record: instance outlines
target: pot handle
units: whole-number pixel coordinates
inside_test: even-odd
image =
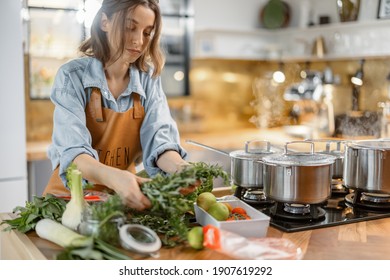
[[[271,146],[270,142],[265,140],[250,140],[245,142],[245,152],[247,153],[256,154],[264,152],[264,151],[269,152],[270,152]],[[256,143],[261,143],[265,145],[265,150],[263,149],[254,149],[249,147]]]
[[[293,144],[301,143],[304,144],[310,144],[311,148],[310,146],[310,153],[313,154],[314,154],[314,142],[310,141],[289,141],[291,142],[286,142],[285,144],[285,148],[284,152],[287,156],[288,152],[288,145]]]
[[[325,151],[326,153],[330,153],[331,144],[336,144],[336,150],[334,151],[340,152],[341,150],[341,145],[344,144],[345,146],[345,141],[343,140],[324,139],[305,139],[306,142],[326,142]]]
[[[186,144],[187,143],[204,148],[208,150],[210,150],[224,155],[230,157],[230,154],[224,151],[208,146],[191,140],[186,140]]]

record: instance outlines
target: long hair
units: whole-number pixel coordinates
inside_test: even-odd
[[[149,67],[153,65],[153,77],[160,75],[165,62],[165,58],[160,47],[160,40],[162,24],[161,13],[157,0],[104,0],[101,7],[94,18],[91,28],[91,36],[80,45],[79,49],[84,55],[97,58],[99,60],[106,66],[107,62],[112,58],[117,59],[123,54],[125,46],[125,32],[126,16],[129,11],[133,11],[137,6],[141,5],[150,9],[155,13],[155,21],[151,39],[146,50],[134,63],[137,68],[143,71],[148,71]],[[105,32],[101,29],[100,25],[102,17],[102,13],[105,13],[110,20],[113,19],[113,23],[120,39],[120,47],[117,53],[111,55],[110,51],[108,39]]]

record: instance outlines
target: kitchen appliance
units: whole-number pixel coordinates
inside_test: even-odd
[[[390,193],[390,139],[377,139],[373,140],[363,140],[346,143],[345,152],[344,176],[345,184],[348,188],[356,188],[371,192],[377,192]]]
[[[21,11],[21,1],[8,0],[0,1],[0,25],[4,27],[0,31],[0,37],[6,39],[2,41],[0,55],[0,79],[1,89],[0,94],[1,98],[0,107],[0,129],[1,133],[0,142],[0,146],[2,159],[0,162],[0,212],[11,212],[17,205],[24,205],[27,199],[27,175],[25,121],[24,82],[23,49]]]
[[[380,137],[382,121],[379,112],[371,111],[351,111],[335,116],[335,137],[345,137],[368,136],[372,136],[376,138]]]
[[[186,142],[224,155],[230,158],[231,167],[230,171],[232,183],[236,186],[235,195],[249,204],[269,204],[274,203],[265,197],[263,190],[263,165],[262,158],[265,156],[281,152],[280,148],[275,146],[271,146],[270,142],[261,140],[252,140],[245,143],[245,150],[236,150],[229,153],[191,140],[186,140]]]
[[[334,114],[334,110],[332,100],[332,88],[331,83],[334,83],[333,75],[332,71],[328,66],[323,73],[317,71],[309,70],[301,71],[302,81],[287,88],[283,96],[284,100],[294,102],[291,110],[289,114],[295,124],[305,125],[306,127],[310,128],[314,137],[318,137],[317,133],[320,137],[325,136],[330,136],[334,134],[334,125],[335,121]]]
[[[351,111],[339,115],[335,117],[335,136],[341,137],[350,136],[373,136],[377,138],[380,137],[381,129],[381,117],[379,112],[373,111],[365,111],[361,110],[360,101],[361,90],[364,83],[364,68],[365,60],[363,59],[359,61],[360,66],[354,75],[351,76],[352,96],[352,106]]]
[[[314,153],[314,143],[306,141],[294,141],[285,143],[285,150],[283,154],[272,155],[263,157],[264,169],[264,187],[265,195],[271,199],[281,202],[285,202],[297,204],[317,204],[326,201],[330,196],[331,189],[332,169],[333,164],[336,158],[332,155],[319,153]],[[288,150],[288,146],[299,143],[311,145],[310,152],[292,152]]]
[[[269,207],[257,208],[265,214],[271,216],[270,225],[285,232],[296,232],[334,226],[359,222],[390,217],[390,211],[389,204],[378,204],[374,207],[369,208],[358,203],[353,204],[353,195],[351,201],[351,193],[346,196],[333,196],[322,204],[314,205],[291,205],[294,207],[304,209],[295,211],[295,213],[290,213],[284,210],[284,203],[276,202],[274,206]],[[315,212],[311,212],[313,208]]]
[[[168,97],[172,97],[186,95],[190,95],[190,84],[189,79],[190,63],[190,59],[194,25],[194,15],[193,0],[167,0],[165,1],[160,1],[160,7],[162,15],[163,26],[162,30],[161,43],[166,55],[166,61],[163,72],[161,74],[162,87],[165,93]]]
[[[344,185],[343,173],[344,171],[344,151],[345,141],[341,140],[321,139],[308,139],[308,141],[313,142],[317,144],[325,144],[325,148],[317,152],[321,153],[328,154],[335,156],[336,158],[332,168],[332,175],[331,190],[332,194],[338,194],[345,195],[348,193],[348,189]]]
[[[254,207],[270,217],[270,226],[274,227],[285,232],[294,232],[334,226],[390,217],[390,194],[386,193],[373,192],[358,188],[345,188],[347,193],[330,192],[330,197],[327,197],[324,201],[320,202],[324,197],[320,191],[316,199],[306,199],[307,194],[298,194],[294,195],[283,185],[284,194],[272,196],[273,204],[262,204],[254,205]],[[265,164],[263,169],[266,174],[266,168],[267,156],[263,158]],[[267,180],[265,175],[264,179],[265,189],[265,194],[268,195],[266,189]],[[328,184],[334,183],[331,179]],[[345,187],[344,182],[340,183]]]

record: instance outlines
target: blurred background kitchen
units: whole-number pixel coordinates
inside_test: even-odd
[[[162,79],[164,89],[168,97],[172,115],[178,123],[184,146],[191,151],[191,160],[205,160],[205,152],[185,143],[184,139],[192,139],[227,151],[242,148],[246,140],[261,138],[280,144],[290,139],[341,137],[346,139],[390,137],[387,120],[390,115],[390,0],[242,0],[159,0],[163,15],[163,34],[162,43],[167,55],[166,67]],[[50,164],[44,153],[51,138],[53,106],[49,99],[51,85],[59,65],[76,56],[79,43],[88,36],[92,20],[102,0],[23,0],[21,4],[22,38],[24,57],[24,76],[25,136],[27,145],[28,197],[40,195],[50,173]],[[226,162],[223,155],[211,152],[214,162]]]

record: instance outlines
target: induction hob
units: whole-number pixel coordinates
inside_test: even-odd
[[[272,211],[272,207],[266,207],[258,210],[271,217],[270,225],[284,232],[295,232],[334,226],[359,222],[390,217],[390,209],[386,207],[382,208],[378,207],[374,209],[371,209],[363,207],[356,207],[346,201],[344,197],[336,195],[335,197],[331,197],[327,202],[320,206],[325,212],[326,214],[317,219],[302,220],[295,220],[279,218],[274,215]]]

